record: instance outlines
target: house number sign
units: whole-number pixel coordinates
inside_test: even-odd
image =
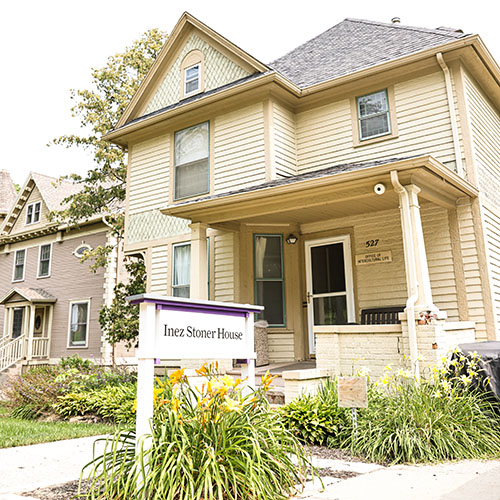
[[[171,297],[152,294],[142,294],[126,298],[132,304],[138,304],[140,308],[139,325],[139,346],[136,354],[138,366],[136,425],[136,437],[138,444],[141,437],[150,433],[150,422],[153,416],[153,388],[155,359],[242,359],[247,362],[242,367],[243,376],[248,375],[248,385],[254,386],[255,372],[254,329],[254,314],[261,312],[264,308],[260,306]]]

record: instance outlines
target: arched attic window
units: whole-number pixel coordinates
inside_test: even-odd
[[[199,50],[193,50],[185,56],[181,64],[181,80],[182,84],[181,93],[181,99],[183,99],[204,91],[205,86],[204,77],[204,68],[205,58],[203,53]]]

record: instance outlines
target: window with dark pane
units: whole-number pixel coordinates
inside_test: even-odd
[[[13,314],[12,333],[12,338],[18,338],[22,333],[23,320],[24,312],[24,308],[14,308]]]
[[[174,136],[174,174],[175,178],[174,183],[174,197],[176,200],[197,195],[204,194],[209,192],[209,123],[205,122],[176,132]]]
[[[40,248],[40,255],[39,268],[38,277],[45,277],[49,276],[50,267],[51,249],[51,245],[49,244],[47,245],[42,245]]]
[[[346,290],[343,244],[341,243],[319,246],[311,248],[312,259],[313,287],[313,294],[329,293],[334,292],[341,292]]]
[[[255,300],[258,305],[262,305],[266,308],[258,317],[267,321],[270,326],[284,326],[285,322],[284,293],[283,256],[283,248],[282,235],[254,235],[255,282]]]
[[[24,278],[24,267],[25,263],[26,251],[24,248],[23,250],[19,250],[15,252],[15,258],[14,281],[22,281]]]
[[[360,131],[360,139],[363,140],[389,134],[391,133],[390,125],[389,108],[387,90],[383,90],[357,98],[359,127]]]

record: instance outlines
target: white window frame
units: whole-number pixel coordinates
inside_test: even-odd
[[[26,214],[26,218],[25,225],[29,225],[37,223],[41,220],[41,201],[38,201],[27,205]],[[37,204],[39,206],[38,215],[38,219],[34,221],[35,212],[36,214],[36,208]],[[31,215],[32,220],[28,221],[30,207],[33,207]]]
[[[12,282],[20,282],[24,281],[25,277],[25,273],[27,260],[27,250],[26,248],[24,249],[20,249],[16,250],[14,256],[13,269],[12,278]],[[23,267],[22,278],[20,279],[15,279],[16,270],[17,254],[20,252],[24,252],[24,258]]]
[[[171,290],[172,296],[176,296],[174,294],[174,289],[179,288],[184,288],[189,285],[189,296],[190,294],[191,284],[190,280],[188,284],[188,285],[185,284],[175,285],[174,286],[175,267],[175,248],[178,247],[185,246],[189,246],[189,247],[191,251],[191,242],[189,241],[184,241],[186,242],[181,242],[173,244],[172,245],[172,269],[171,286]]]
[[[88,299],[73,300],[69,302],[68,325],[67,349],[83,349],[88,348],[89,333],[90,327],[90,316],[91,298],[86,298]],[[87,327],[86,332],[85,345],[71,345],[71,322],[72,308],[74,304],[84,304],[85,302],[87,305],[87,316],[86,323]]]
[[[39,245],[38,259],[37,278],[38,279],[43,278],[47,278],[51,276],[51,272],[52,252],[52,243],[49,243],[45,244]],[[50,248],[49,261],[48,274],[44,275],[40,275],[41,259],[41,248],[46,246],[49,246]]]
[[[357,116],[358,120],[359,134],[359,139],[361,142],[392,134],[391,115],[389,94],[388,93],[388,89],[382,89],[377,91],[368,93],[361,96],[356,97]],[[386,101],[387,110],[383,112],[376,113],[366,116],[362,117],[360,110],[360,99],[376,94],[381,94],[379,93],[384,93]],[[362,120],[372,118],[378,116],[383,116],[385,114],[387,118],[388,130],[384,132],[368,136],[369,137],[363,137],[361,124]]]
[[[201,63],[200,62],[184,68],[184,97],[188,97],[196,93],[200,92],[201,88]],[[196,78],[197,82],[197,88],[188,92],[187,87],[188,83],[190,83],[196,79],[194,78],[188,79],[187,73],[191,69],[196,67],[198,68],[198,73]]]

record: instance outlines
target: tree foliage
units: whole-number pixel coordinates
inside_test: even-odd
[[[120,341],[124,341],[127,349],[135,346],[138,335],[139,327],[139,322],[138,305],[131,305],[125,300],[128,296],[140,294],[145,292],[146,272],[144,260],[135,258],[128,261],[125,266],[130,279],[128,283],[125,284],[121,282],[117,284],[114,290],[114,298],[110,306],[104,305],[101,309],[99,317],[99,322],[107,340],[113,345]]]
[[[84,135],[64,135],[54,139],[51,143],[68,147],[80,147],[92,152],[94,164],[85,177],[73,173],[66,177],[82,185],[82,190],[66,199],[68,207],[54,215],[58,219],[73,224],[114,208],[125,199],[126,165],[126,152],[118,146],[103,140],[103,136],[112,130],[138,88],[140,83],[150,68],[166,39],[166,34],[158,29],[153,29],[146,32],[122,52],[108,58],[106,65],[102,68],[92,70],[92,90],[71,90],[71,97],[75,103],[71,110],[73,116],[79,118]],[[122,217],[118,216],[113,219],[117,234],[121,234],[123,227]]]

